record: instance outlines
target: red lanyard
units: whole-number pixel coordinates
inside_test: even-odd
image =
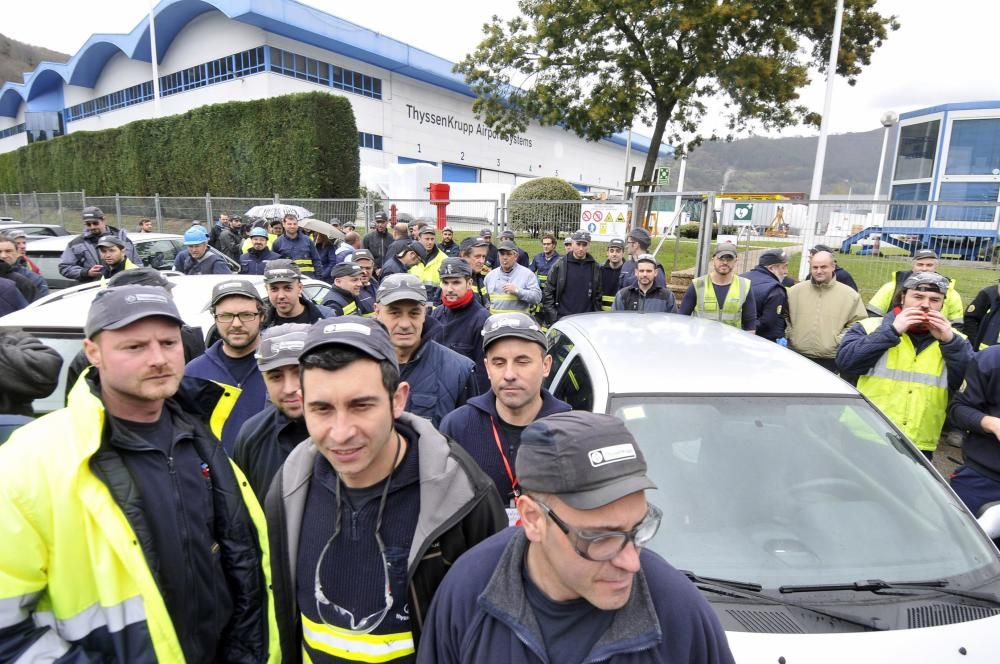
[[[516,496],[518,484],[513,472],[507,456],[504,451],[502,442],[501,441],[496,424],[495,420],[491,415],[491,425],[495,441],[513,490]]]

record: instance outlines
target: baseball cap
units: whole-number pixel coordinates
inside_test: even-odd
[[[498,247],[498,251],[504,251],[518,253],[518,247],[513,241],[505,239],[499,243]]]
[[[635,260],[636,263],[643,262],[648,262],[654,264],[654,267],[657,263],[655,258],[652,254],[644,253],[637,256]]]
[[[261,299],[256,289],[249,281],[242,279],[234,279],[229,281],[219,282],[213,287],[212,292],[210,306],[214,306],[221,300],[230,296],[239,296],[249,298],[260,303]]]
[[[942,294],[946,294],[949,287],[949,279],[935,272],[920,272],[918,273],[912,273],[904,282],[902,288],[906,290],[935,291]]]
[[[265,284],[301,280],[301,272],[297,265],[291,259],[276,259],[265,263],[264,280]]]
[[[264,228],[260,227],[255,227],[249,232],[249,237],[259,237],[268,238],[268,233]]]
[[[159,270],[149,267],[139,267],[134,269],[121,271],[110,278],[107,282],[107,287],[115,287],[131,285],[156,286],[168,290],[174,288],[175,284],[167,279]]]
[[[351,262],[356,262],[359,260],[366,259],[374,262],[374,258],[370,251],[365,249],[357,250],[350,255],[347,260]]]
[[[734,258],[737,257],[738,253],[737,247],[732,243],[724,242],[717,245],[712,255],[713,257],[724,256],[728,255]]]
[[[124,249],[126,244],[119,238],[113,235],[104,235],[98,240],[97,245],[99,247],[116,247]]]
[[[468,237],[462,240],[460,244],[460,251],[463,253],[474,247],[486,247],[489,243],[484,238],[476,236]]]
[[[436,228],[432,225],[428,224],[420,228],[419,235],[429,234],[436,235]]]
[[[485,238],[489,237],[492,237],[492,232],[491,228],[488,227],[481,229],[479,236]]]
[[[442,228],[442,232],[454,232],[454,229],[451,227],[447,225]]]
[[[483,349],[486,350],[490,344],[500,339],[514,337],[537,343],[545,349],[547,345],[546,335],[534,319],[523,313],[513,312],[493,315],[486,320],[482,331],[483,341]]]
[[[421,259],[426,258],[426,250],[420,242],[413,240],[402,246],[402,247],[397,254],[397,257],[400,257],[410,250],[416,252]]]
[[[200,226],[193,226],[184,232],[183,243],[187,246],[192,246],[202,244],[208,242],[208,235],[204,228]]]
[[[621,421],[610,415],[577,410],[554,414],[531,423],[523,431],[515,465],[519,485],[525,490],[554,494],[573,508],[585,510],[596,509],[636,492],[657,487],[647,476],[647,467],[643,454],[632,435]]]
[[[781,248],[774,248],[763,251],[761,254],[758,261],[758,265],[763,266],[768,266],[778,264],[785,264],[789,262],[789,258],[788,257]]]
[[[330,225],[339,228],[341,226],[341,222],[336,218],[332,218],[328,221]]]
[[[4,230],[1,236],[14,240],[28,237],[24,231],[18,229],[12,230]]]
[[[331,271],[331,279],[335,279],[341,277],[361,276],[362,272],[362,267],[353,262],[345,261],[335,266]]]
[[[319,320],[310,327],[300,354],[300,359],[312,351],[327,345],[344,345],[360,351],[377,361],[388,360],[398,369],[398,361],[394,346],[385,327],[375,319],[356,316],[341,316]]]
[[[352,230],[356,228],[356,226],[354,222],[350,221],[346,221],[342,225],[344,229],[350,229]]]
[[[255,353],[258,369],[263,372],[286,366],[297,365],[299,356],[304,347],[306,338],[311,326],[307,324],[293,324],[289,323],[268,328],[262,331],[260,337],[261,341]]]
[[[388,222],[388,215],[384,212],[380,211],[375,213],[374,220],[376,223],[381,222]]]
[[[102,210],[98,207],[94,206],[89,206],[82,209],[81,216],[83,220],[104,219],[104,214]]]
[[[498,235],[502,239],[508,239],[512,240],[516,237],[512,230],[504,230]]]
[[[97,294],[90,307],[85,327],[85,335],[90,340],[98,333],[105,330],[116,330],[147,317],[160,316],[169,318],[183,326],[183,321],[168,291],[162,288],[153,286],[128,285],[101,289]]]
[[[445,259],[441,264],[438,271],[441,278],[448,277],[467,277],[472,275],[472,269],[464,259],[453,257]]]
[[[565,237],[563,242],[564,246],[568,246],[572,244],[573,240],[571,236],[566,236],[568,237]]]
[[[591,236],[589,232],[583,231],[577,231],[571,234],[570,239],[575,242],[580,242],[591,243]]]
[[[928,259],[939,259],[937,252],[932,249],[928,248],[924,248],[917,251],[913,256],[913,260]]]
[[[651,241],[651,237],[649,232],[643,228],[634,228],[627,234],[627,239],[635,241],[643,247],[648,247]]]
[[[608,248],[620,248],[624,250],[625,243],[623,239],[617,238],[612,238],[608,243]]]
[[[398,301],[407,300],[423,303],[427,301],[426,289],[420,279],[414,275],[407,273],[396,273],[385,277],[379,286],[376,295],[376,302],[380,304],[390,304]]]

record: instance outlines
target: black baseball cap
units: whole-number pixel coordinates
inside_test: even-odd
[[[388,215],[383,211],[375,212],[374,219],[375,223],[382,222],[387,222],[389,219]]]
[[[928,259],[939,259],[937,252],[932,249],[928,248],[924,248],[917,251],[913,256],[913,260]]]
[[[260,303],[261,299],[255,287],[248,280],[240,279],[234,279],[227,281],[219,282],[213,287],[211,297],[210,306],[214,306],[223,299],[230,296],[239,296],[252,299]]]
[[[421,243],[415,240],[413,240],[403,245],[397,254],[397,257],[402,257],[407,251],[414,251],[422,259],[426,258],[426,250]]]
[[[651,237],[649,232],[643,228],[632,228],[627,237],[628,239],[636,241],[638,243],[644,248],[648,247],[651,241]]]
[[[364,249],[360,249],[352,253],[346,260],[352,262],[356,262],[359,260],[366,259],[374,262],[374,258],[372,254],[369,250]]]
[[[624,240],[617,238],[612,238],[608,243],[607,248],[619,248],[624,250],[625,244]]]
[[[483,238],[478,236],[471,236],[462,240],[460,244],[460,251],[463,253],[474,247],[485,247],[490,244]]]
[[[544,349],[548,348],[545,334],[537,322],[528,315],[518,312],[491,315],[486,321],[482,331],[484,352],[493,342],[501,339],[514,337],[537,343]]]
[[[313,351],[328,345],[341,345],[350,347],[360,351],[377,361],[388,360],[398,369],[398,359],[386,328],[375,319],[356,316],[343,316],[323,319],[313,324],[308,331],[299,359]]]
[[[502,239],[508,239],[512,240],[516,237],[512,230],[504,230],[498,235]]]
[[[441,278],[450,277],[468,277],[472,276],[472,269],[464,259],[453,257],[448,257],[441,264],[438,271]]]
[[[169,290],[174,288],[175,284],[167,279],[159,270],[149,267],[140,267],[129,270],[124,270],[111,277],[107,282],[107,287],[115,287],[132,285],[155,286]]]
[[[129,285],[102,289],[98,292],[91,305],[85,326],[85,334],[88,339],[92,339],[98,333],[105,330],[116,330],[148,317],[159,316],[170,318],[180,325],[184,323],[169,292],[161,287]]]
[[[307,324],[295,324],[289,323],[268,328],[262,331],[260,335],[261,341],[254,355],[258,365],[258,369],[263,372],[286,366],[297,365],[299,357],[304,347],[306,338],[311,326]]]
[[[786,264],[790,261],[788,255],[780,248],[774,248],[763,251],[759,257],[758,264],[760,266],[768,266],[778,264]]]
[[[523,430],[515,465],[517,478],[521,489],[555,495],[573,508],[585,510],[596,509],[636,492],[657,488],[647,475],[647,467],[642,452],[632,435],[621,421],[611,415],[576,410],[556,414],[534,421]]]
[[[500,242],[498,246],[498,251],[503,252],[509,252],[518,253],[518,247],[513,241],[505,239]]]
[[[578,242],[591,243],[591,234],[586,231],[577,231],[572,233],[570,237],[574,242]]]
[[[96,247],[106,247],[104,248],[115,247],[124,249],[126,245],[121,239],[113,235],[103,235],[98,241]]]
[[[483,228],[482,228],[479,235],[484,238],[492,237],[492,232],[491,228],[487,227]]]

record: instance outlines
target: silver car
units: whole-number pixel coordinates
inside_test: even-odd
[[[567,317],[548,331],[553,364],[546,387],[576,408],[608,413],[623,420],[644,450],[652,480],[660,487],[648,496],[664,513],[661,529],[649,547],[688,575],[715,609],[738,662],[1000,662],[1000,559],[996,548],[945,482],[895,426],[849,384],[787,349],[722,324],[671,314],[601,313]]]

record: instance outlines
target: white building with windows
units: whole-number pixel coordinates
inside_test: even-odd
[[[472,111],[473,94],[460,76],[451,72],[454,63],[292,0],[162,0],[154,9],[161,115],[178,114],[207,104],[258,99],[300,92],[322,90],[349,98],[357,120],[362,167],[389,168],[396,164],[426,163],[440,169],[440,181],[515,184],[537,176],[559,176],[583,191],[621,193],[626,173],[624,135],[590,143],[560,128],[533,125],[524,133],[504,141],[477,120]],[[7,83],[0,90],[0,152],[74,131],[104,129],[155,116],[150,34],[147,16],[127,35],[94,34],[66,64],[41,63],[21,84]],[[641,172],[650,141],[633,133],[630,165]],[[670,148],[661,148],[659,158],[670,157]]]

